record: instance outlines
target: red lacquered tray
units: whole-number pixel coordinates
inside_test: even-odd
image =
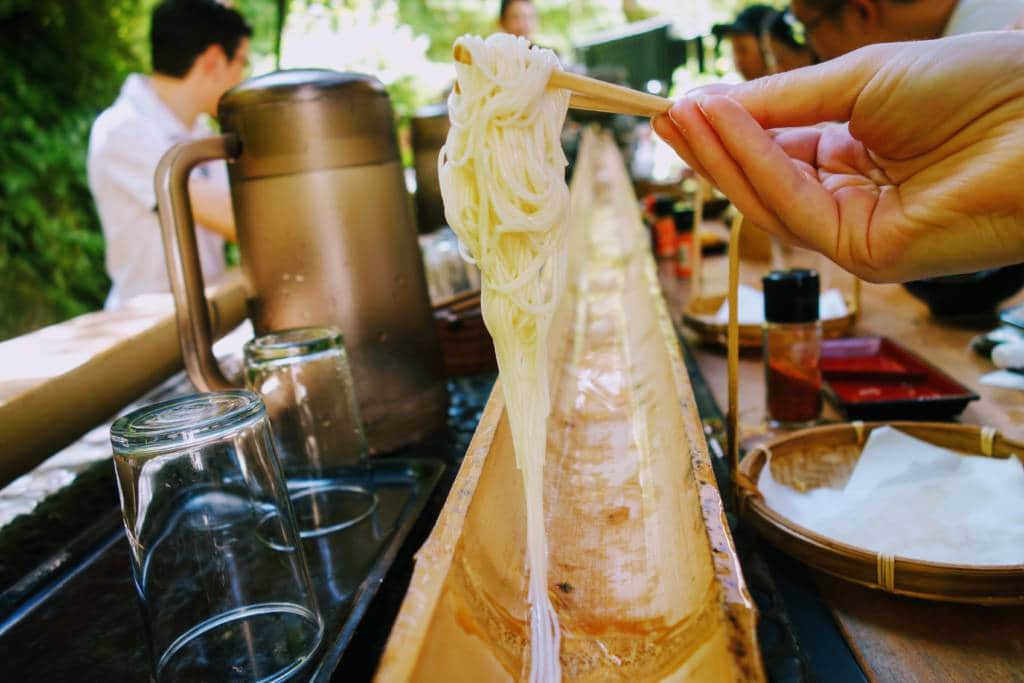
[[[824,379],[827,383],[826,394],[850,420],[886,420],[901,419],[924,420],[950,420],[963,411],[967,404],[979,397],[967,388],[886,337],[861,337],[824,341],[821,364]]]

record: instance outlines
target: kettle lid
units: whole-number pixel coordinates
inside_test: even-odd
[[[399,159],[393,112],[387,92],[379,80],[369,75],[317,69],[296,69],[275,72],[246,81],[226,93],[219,102],[218,117],[223,133],[238,135],[240,152],[229,168],[233,182],[243,178],[257,178],[309,171],[384,163]]]
[[[219,103],[218,110],[219,118],[240,108],[258,105],[309,101],[332,95],[375,95],[386,96],[386,90],[378,79],[368,75],[350,72],[340,72],[324,69],[287,69],[248,79],[225,93]]]

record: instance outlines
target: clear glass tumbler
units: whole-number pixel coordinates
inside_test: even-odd
[[[251,340],[244,347],[246,385],[261,397],[267,408],[296,517],[303,537],[339,530],[348,526],[368,509],[376,507],[375,494],[337,480],[346,469],[366,465],[368,451],[347,356],[340,330],[332,327],[309,327],[274,332]]]
[[[114,463],[131,555],[132,574],[139,594],[156,681],[281,681],[306,675],[324,632],[262,401],[248,390],[189,395],[144,408],[118,419],[111,428]]]

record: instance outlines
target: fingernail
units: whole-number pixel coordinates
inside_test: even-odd
[[[682,118],[683,102],[679,101],[671,107],[668,113],[669,117],[677,126],[682,127]]]
[[[706,107],[710,102],[711,97],[708,95],[703,93],[699,93],[695,95],[694,99],[698,107],[707,118],[711,118]]]

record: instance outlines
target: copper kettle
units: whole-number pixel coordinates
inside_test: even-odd
[[[155,181],[170,282],[176,305],[180,341],[189,378],[201,391],[231,387],[211,353],[212,340],[187,186],[190,170],[211,159],[227,159],[243,274],[247,281],[249,314],[257,334],[300,326],[335,325],[342,329],[351,360],[357,396],[371,449],[379,453],[415,441],[443,424],[447,400],[438,338],[432,315],[409,197],[404,182],[390,101],[381,83],[370,76],[321,70],[285,70],[248,80],[222,96],[217,114],[223,134],[180,144],[168,151],[158,166]]]

